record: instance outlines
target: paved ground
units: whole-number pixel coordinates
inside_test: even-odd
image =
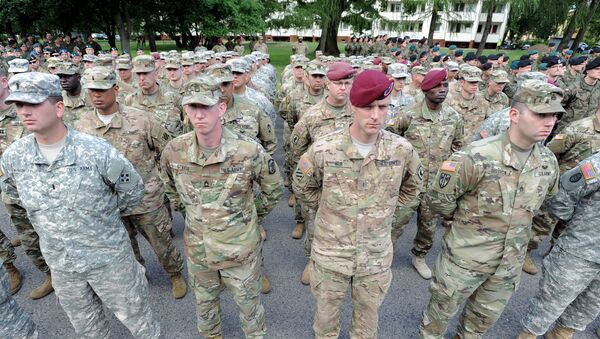
[[[309,287],[301,285],[299,279],[307,259],[303,256],[302,240],[293,240],[290,235],[294,224],[292,210],[287,205],[288,191],[265,221],[268,237],[264,247],[265,266],[273,288],[271,293],[261,298],[266,311],[267,338],[297,339],[313,337],[312,326],[314,303]],[[410,249],[416,228],[414,219],[397,245],[393,266],[393,283],[380,310],[379,338],[416,338],[421,314],[429,299],[428,282],[420,278],[410,264]],[[195,302],[193,294],[189,293],[184,299],[175,301],[171,296],[169,280],[145,241],[140,236],[139,240],[150,276],[150,300],[154,312],[161,323],[165,338],[201,338],[196,329]],[[75,338],[74,331],[54,294],[36,302],[28,298],[29,292],[44,280],[44,276],[29,261],[22,248],[18,248],[16,264],[24,275],[24,285],[16,295],[16,300],[31,314],[40,331],[40,338],[47,339]],[[514,338],[520,329],[519,321],[524,315],[530,298],[534,295],[538,285],[539,275],[533,277],[523,273],[520,286],[502,316],[489,333],[487,338]],[[225,338],[243,338],[238,319],[236,307],[231,297],[225,292],[222,301],[222,325]],[[351,307],[349,297],[342,312],[342,332],[340,338],[349,338],[348,329],[351,316]],[[132,338],[128,331],[111,315],[111,329],[113,338]],[[178,213],[174,221],[177,247],[182,250],[183,221]],[[14,228],[9,225],[3,209],[0,213],[0,227],[11,239],[14,235]],[[600,323],[597,319],[585,333],[577,334],[576,338],[597,338],[593,331]],[[442,230],[440,228],[434,250],[426,257],[431,266],[438,252]],[[448,338],[453,335],[457,319],[449,325]],[[535,256],[536,262],[541,263],[540,255],[547,248],[545,244]],[[276,160],[281,164],[281,149],[276,155]]]

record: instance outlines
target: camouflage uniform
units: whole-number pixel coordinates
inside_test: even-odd
[[[585,82],[584,77],[580,77],[579,83],[570,90],[565,91],[563,102],[566,112],[558,123],[557,132],[562,131],[569,123],[592,115],[595,113],[600,101],[600,81],[597,81],[595,85],[589,85]]]
[[[122,220],[128,232],[136,258],[143,266],[145,262],[140,253],[138,243],[135,236],[139,231],[150,244],[156,254],[161,265],[170,276],[178,275],[183,270],[183,260],[169,233],[171,220],[164,204],[164,185],[159,177],[157,160],[166,143],[171,139],[168,133],[147,112],[124,106],[119,104],[119,110],[108,125],[99,119],[97,109],[86,112],[76,124],[76,128],[80,131],[106,140],[130,161],[141,176],[145,187],[143,199],[137,207],[126,214],[122,214]],[[94,79],[89,79],[88,84],[93,83]]]
[[[600,240],[600,181],[598,177],[600,170],[600,154],[596,153],[560,177],[560,192],[546,203],[550,212],[567,223],[567,227],[550,253],[544,260],[543,273],[538,293],[531,301],[528,311],[521,324],[530,332],[542,336],[554,322],[560,327],[581,331],[600,314],[600,252],[597,245]]]
[[[35,325],[30,317],[17,303],[12,297],[10,292],[8,276],[7,272],[2,264],[4,259],[0,258],[0,337],[8,339],[38,339],[38,333]]]
[[[390,232],[397,222],[403,223],[409,220],[419,203],[424,188],[422,180],[423,171],[417,153],[406,140],[386,131],[380,133],[370,153],[364,159],[353,144],[348,128],[344,128],[317,140],[301,158],[294,174],[294,191],[303,204],[316,211],[314,236],[311,257],[315,262],[310,277],[311,290],[316,300],[316,311],[313,326],[316,338],[334,338],[339,336],[341,307],[350,283],[352,289],[353,313],[350,334],[351,338],[377,338],[378,310],[390,286],[392,275],[390,268],[393,255],[393,246]]]
[[[131,83],[127,83],[121,79],[116,83],[119,89],[117,101],[124,102],[127,95],[135,93],[137,89],[137,85],[134,79],[134,75],[132,75]],[[125,70],[132,69],[132,65],[130,57],[126,55],[118,57],[115,61],[116,65],[116,70],[125,69]]]
[[[166,146],[161,158],[162,171],[161,176],[166,185],[166,192],[171,201],[186,209],[184,241],[187,256],[190,281],[196,297],[198,329],[205,337],[221,335],[219,298],[221,281],[228,288],[239,308],[242,328],[247,338],[262,338],[265,334],[264,310],[259,300],[261,271],[261,240],[259,232],[258,219],[263,217],[274,208],[282,194],[279,171],[275,162],[260,145],[244,136],[223,127],[220,145],[209,155],[205,155],[193,131],[173,140]],[[221,93],[217,84],[207,84],[196,80],[186,84],[186,95],[183,102],[201,103],[211,107],[217,103]],[[255,197],[252,190],[255,184],[260,186],[260,194]]]
[[[430,288],[432,294],[429,304],[424,312],[420,328],[420,338],[442,338],[449,320],[467,299],[458,330],[461,337],[480,338],[496,322],[519,282],[521,269],[531,232],[531,219],[548,194],[554,194],[558,189],[558,166],[555,158],[549,150],[538,144],[533,145],[530,155],[524,164],[519,161],[506,133],[473,143],[462,152],[456,153],[443,163],[425,199],[431,210],[453,220],[452,226],[446,233],[442,242],[442,250],[437,260]]]
[[[510,106],[510,101],[508,97],[505,93],[501,92],[491,96],[487,90],[482,93],[483,98],[487,101],[489,105],[489,109],[490,113],[494,113],[502,110]]]
[[[244,46],[240,44],[236,44],[234,48],[233,47],[233,51],[238,53],[240,57],[244,55],[245,48]]]
[[[298,41],[300,42],[295,43],[292,48],[293,54],[306,56],[307,52],[308,52],[308,48],[307,44],[302,41]]]
[[[232,106],[228,107],[223,117],[223,125],[237,132],[248,136],[261,144],[267,152],[271,155],[275,152],[277,143],[273,121],[270,118],[264,111],[259,109],[254,103],[239,97],[234,97]]]
[[[303,83],[302,84],[298,83],[298,84],[294,89],[289,91],[287,95],[283,98],[280,104],[279,113],[280,117],[284,120],[283,126],[284,152],[285,157],[284,162],[284,171],[285,175],[289,177],[295,168],[289,166],[293,163],[290,161],[291,155],[291,147],[290,142],[291,132],[293,128],[287,122],[287,117],[290,111],[298,100],[303,97],[307,90]]]
[[[406,138],[418,153],[424,168],[423,183],[428,187],[429,179],[434,177],[441,163],[453,153],[462,148],[463,132],[463,121],[456,111],[444,103],[439,112],[431,111],[423,100],[400,114],[396,120],[389,121],[387,129]],[[432,247],[438,220],[437,215],[431,211],[426,204],[420,204],[417,213],[417,232],[414,242],[412,253],[419,257],[424,257]],[[396,241],[402,233],[402,227],[392,234],[392,240]]]

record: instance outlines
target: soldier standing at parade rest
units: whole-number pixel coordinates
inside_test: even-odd
[[[79,337],[90,338],[109,338],[109,322],[102,305],[107,306],[136,338],[160,338],[160,325],[154,318],[147,296],[148,290],[143,267],[135,260],[126,230],[120,219],[120,213],[126,213],[138,205],[144,194],[144,186],[141,178],[129,161],[105,141],[70,129],[63,122],[64,107],[58,76],[39,73],[28,73],[14,76],[9,82],[11,94],[4,102],[15,103],[18,116],[31,134],[14,142],[2,155],[0,182],[5,202],[20,205],[25,209],[40,239],[40,247],[52,272],[53,285],[59,301]]]
[[[451,318],[466,300],[455,338],[482,338],[498,319],[519,283],[521,270],[531,233],[532,219],[546,198],[555,194],[558,190],[559,171],[557,162],[552,152],[540,144],[550,135],[558,114],[564,110],[561,104],[562,90],[546,82],[538,80],[527,80],[522,83],[515,94],[510,113],[511,125],[505,133],[475,142],[443,162],[424,199],[432,211],[452,220],[452,225],[444,236],[430,287],[431,298],[424,312],[420,327],[420,338],[442,339]]]
[[[302,204],[316,211],[315,232],[311,256],[314,266],[310,274],[310,283],[316,306],[313,328],[317,339],[336,338],[340,332],[340,313],[349,285],[352,290],[353,312],[350,333],[351,338],[376,338],[378,329],[378,310],[391,284],[392,274],[390,269],[393,255],[391,232],[393,227],[406,223],[414,213],[423,192],[422,169],[417,153],[406,139],[383,130],[393,84],[382,72],[367,70],[358,75],[349,94],[355,119],[350,126],[327,135],[316,141],[300,159],[293,176],[293,188]]]
[[[264,217],[274,208],[282,194],[281,176],[275,162],[258,143],[249,138],[223,127],[221,120],[228,106],[221,98],[220,84],[214,79],[202,76],[185,84],[182,103],[194,130],[171,141],[164,150],[161,159],[161,176],[166,185],[166,192],[170,200],[186,211],[184,241],[190,282],[196,298],[197,325],[200,333],[207,338],[222,339],[219,297],[223,284],[231,294],[239,309],[241,325],[246,338],[263,338],[265,334],[264,309],[259,300],[262,270],[261,240],[258,219]],[[260,192],[255,198],[253,189],[256,184]]]

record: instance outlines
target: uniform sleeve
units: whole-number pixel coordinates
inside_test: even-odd
[[[277,141],[275,133],[273,121],[266,113],[259,109],[258,112],[259,133],[258,136],[261,143],[264,148],[268,154],[273,155],[276,149]]]
[[[410,220],[417,209],[425,192],[425,185],[423,180],[424,176],[424,170],[417,152],[413,149],[412,149],[407,163],[406,170],[404,174],[398,197],[398,201],[395,213],[393,228],[398,227],[404,227]]]
[[[292,184],[293,192],[303,205],[312,210],[317,211],[322,190],[322,175],[323,165],[321,153],[316,153],[313,144],[306,153],[301,156],[294,171],[292,179]]]
[[[154,150],[156,154],[156,159],[160,159],[161,154],[167,144],[172,138],[171,134],[162,126],[159,122],[152,118],[149,118],[149,131],[148,135],[150,144],[150,148]]]
[[[0,185],[2,192],[2,198],[3,202],[7,205],[20,205],[20,200],[12,172],[12,167],[8,156],[2,156],[0,164]]]
[[[410,112],[404,110],[400,110],[394,120],[388,122],[386,129],[387,130],[398,135],[403,136],[410,124],[412,120]]]
[[[182,211],[185,209],[181,201],[181,199],[177,191],[170,161],[170,155],[173,150],[169,142],[164,149],[160,158],[161,170],[159,171],[159,175],[161,179],[164,184],[165,190],[165,194],[169,200],[177,210]]]
[[[453,152],[457,152],[463,148],[464,144],[463,142],[464,138],[464,122],[463,120],[460,116],[457,120],[453,138],[452,140],[451,149]]]
[[[123,214],[127,214],[140,204],[144,194],[144,184],[142,179],[133,166],[126,158],[115,149],[111,147],[111,149],[106,157],[105,172],[103,176],[105,180],[114,190],[117,195],[119,211]]]
[[[281,177],[278,167],[274,160],[260,145],[257,145],[258,154],[254,162],[254,167],[256,180],[260,187],[260,193],[255,198],[255,204],[257,209],[257,213],[260,219],[261,218],[270,213],[277,204],[283,193]]]
[[[182,117],[183,115],[179,108],[174,104],[172,109],[168,113],[167,119],[164,126],[166,130],[170,133],[172,137],[177,137],[183,133],[183,128]]]
[[[426,194],[424,201],[432,211],[439,214],[447,219],[451,219],[457,206],[457,202],[465,193],[475,189],[480,178],[481,172],[470,156],[462,152],[458,152],[453,154],[448,160],[443,162],[434,179],[431,183],[429,189]]]
[[[557,159],[561,159],[574,145],[578,143],[580,137],[578,133],[573,133],[572,128],[568,127],[563,130],[563,133],[556,134],[553,138],[546,146],[553,152]]]
[[[289,103],[288,109],[286,113],[286,120],[290,129],[293,129],[298,120],[298,116],[297,112],[298,108],[300,105],[298,101],[294,101]]]
[[[600,182],[597,177],[591,180],[587,181],[584,174],[589,170],[590,166],[594,166],[589,162],[583,162],[582,164],[566,172],[560,177],[560,181],[558,193],[546,201],[546,206],[549,212],[560,219],[566,221],[570,220],[580,200],[584,197],[596,191],[600,188]]]
[[[294,127],[291,134],[290,139],[290,143],[291,157],[287,157],[291,159],[291,165],[287,168],[295,168],[302,154],[306,152],[312,141],[304,119],[301,119]]]
[[[129,94],[125,97],[123,105],[127,106],[131,106],[133,102],[133,94]]]

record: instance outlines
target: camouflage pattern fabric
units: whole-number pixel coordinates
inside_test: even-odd
[[[502,92],[498,93],[494,95],[490,95],[487,90],[481,93],[484,99],[488,102],[490,109],[491,113],[500,111],[510,106],[510,100],[506,94]]]
[[[274,124],[270,117],[262,110],[257,107],[254,103],[239,97],[234,97],[232,106],[228,107],[223,117],[223,125],[237,132],[245,135],[253,139],[262,145],[265,150],[271,155],[276,151],[277,142]]]
[[[566,112],[558,123],[557,132],[561,132],[567,125],[574,121],[594,115],[598,107],[598,103],[600,102],[600,82],[597,81],[595,85],[588,85],[582,76],[577,84],[577,85],[565,91],[563,101]]]
[[[17,303],[11,296],[7,272],[3,265],[3,258],[0,256],[0,338],[38,339],[38,334],[36,327],[31,318]]]
[[[88,94],[87,90],[82,89],[79,96],[73,96],[69,95],[67,91],[63,91],[62,96],[65,107],[65,111],[63,119],[66,125],[70,127],[74,127],[77,121],[83,113],[90,109],[92,105],[88,104],[87,94]]]
[[[483,97],[481,94],[477,93],[472,100],[465,100],[460,93],[453,95],[449,95],[445,102],[455,110],[457,111],[462,118],[464,123],[464,128],[463,145],[468,146],[477,130],[487,117],[492,113],[490,109],[489,104]]]
[[[0,261],[2,261],[8,263],[13,263],[16,258],[17,258],[15,253],[14,248],[11,243],[11,242],[1,230],[0,231]]]
[[[510,106],[504,109],[496,112],[487,117],[485,120],[474,133],[472,141],[476,141],[503,133],[507,130],[510,125],[510,120],[509,116]]]
[[[173,137],[179,136],[183,130],[183,125],[182,121],[183,115],[179,105],[180,99],[176,93],[172,92],[164,92],[160,86],[158,92],[151,95],[144,95],[140,89],[134,93],[127,96],[123,104],[145,111],[152,112],[154,117],[169,133]]]

